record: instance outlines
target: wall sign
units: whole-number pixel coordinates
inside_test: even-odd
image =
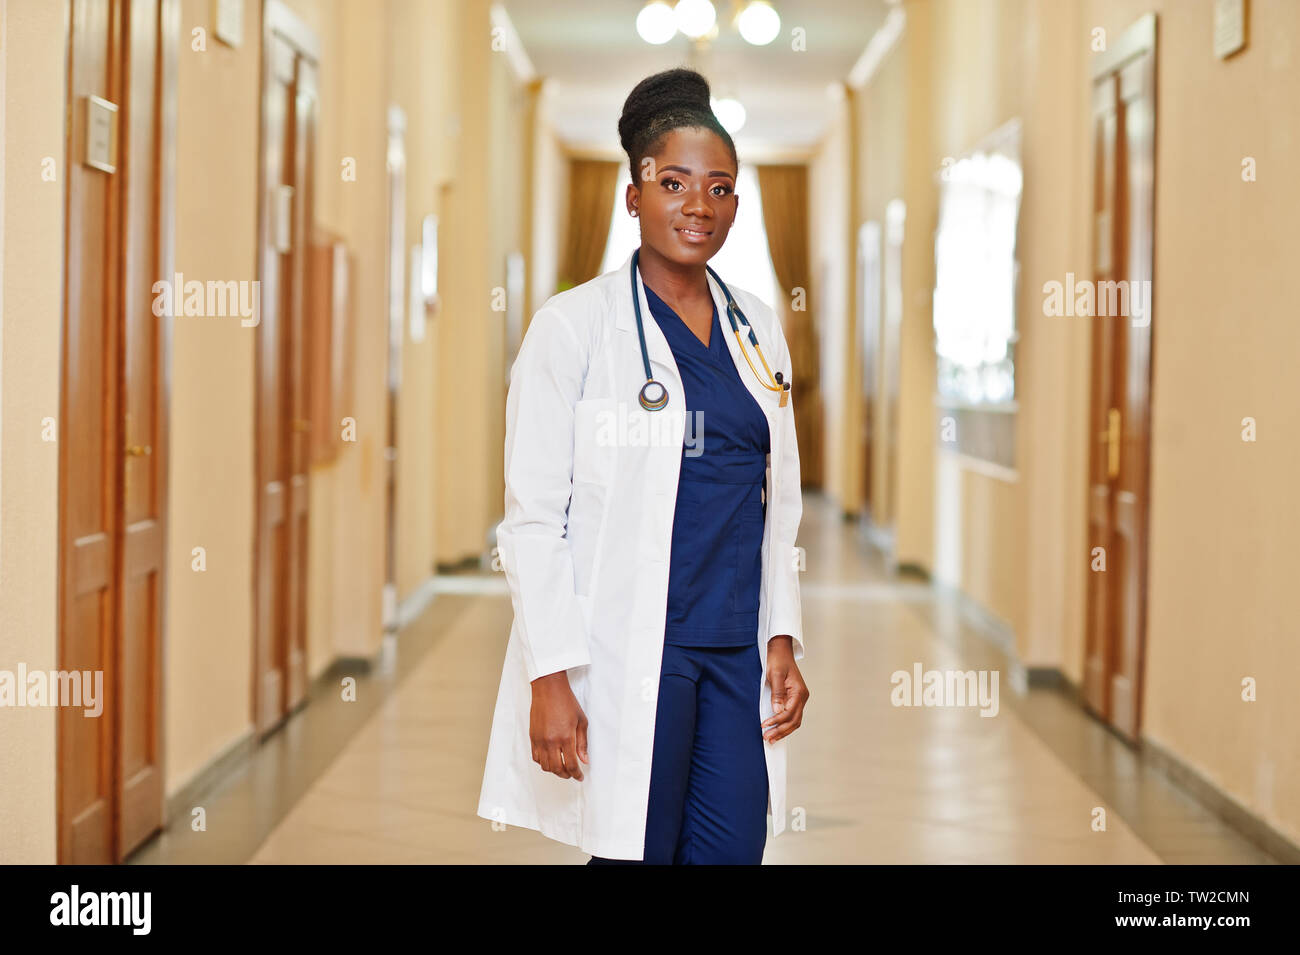
[[[85,105],[84,152],[83,160],[85,164],[108,173],[116,173],[116,136],[118,105],[92,94],[86,96]]]
[[[1218,58],[1225,59],[1244,48],[1246,44],[1246,0],[1215,0],[1214,9],[1214,27],[1213,36],[1214,52]]]

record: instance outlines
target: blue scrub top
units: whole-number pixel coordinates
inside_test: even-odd
[[[676,646],[735,647],[757,642],[762,537],[765,517],[764,480],[770,437],[767,418],[741,378],[725,339],[715,302],[710,343],[707,347],[674,311],[646,285],[647,304],[671,347],[684,387],[687,419],[672,536],[665,641]]]

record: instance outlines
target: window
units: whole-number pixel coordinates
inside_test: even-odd
[[[1017,268],[1016,237],[1022,178],[1019,156],[1019,125],[1014,121],[993,134],[980,148],[947,166],[942,178],[938,229],[935,236],[936,278],[933,315],[938,357],[938,393],[946,402],[974,405],[999,405],[1015,400],[1014,344],[1017,339],[1015,305]]]

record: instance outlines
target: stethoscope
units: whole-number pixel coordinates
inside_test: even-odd
[[[780,406],[786,406],[791,385],[789,381],[784,380],[782,372],[773,373],[767,363],[752,327],[726,285],[712,268],[706,264],[706,269],[722,290],[727,301],[727,314],[741,351],[759,383],[768,390],[780,392]],[[631,290],[640,345],[647,380],[640,390],[639,397],[640,404],[648,411],[659,411],[668,404],[668,392],[664,385],[653,378],[644,333],[637,276],[639,249],[633,252],[631,259]],[[745,347],[739,331],[739,324],[746,326],[748,339],[756,352],[767,375],[767,381],[758,372]]]

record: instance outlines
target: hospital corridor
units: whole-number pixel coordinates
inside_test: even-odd
[[[997,718],[983,718],[978,711],[937,708],[919,714],[891,706],[886,697],[863,690],[874,683],[887,687],[898,660],[924,661],[927,667],[992,668],[1006,662],[961,611],[919,582],[893,579],[824,501],[812,501],[805,530],[810,566],[804,589],[806,625],[832,643],[824,657],[805,668],[818,698],[802,728],[811,741],[796,751],[790,805],[805,827],[768,840],[764,864],[802,863],[957,864],[1250,864],[1274,861],[1050,688],[1021,697],[1005,694]],[[528,830],[479,824],[465,807],[476,802],[510,607],[504,587],[485,574],[438,577],[436,601],[400,635],[398,648],[368,690],[381,697],[361,716],[327,700],[302,712],[300,722],[205,798],[212,820],[241,835],[232,843],[185,830],[170,831],[131,860],[145,864],[237,863],[290,864],[582,864],[587,855]],[[1114,813],[1106,840],[1073,831],[1071,820],[1100,804]]]
[[[0,0],[0,874],[95,886],[187,884],[212,865],[245,865],[253,908],[270,903],[270,866],[706,864],[1010,867],[1031,893],[1069,870],[1101,887],[1062,901],[1098,917],[1190,912],[1164,866],[1269,875],[1300,860],[1300,640],[1289,602],[1299,570],[1300,337],[1293,277],[1300,248],[1300,1],[1260,0]],[[930,869],[877,880],[924,905]],[[1226,874],[1213,916],[1255,912]],[[1001,877],[972,880],[988,905],[1013,888]]]

